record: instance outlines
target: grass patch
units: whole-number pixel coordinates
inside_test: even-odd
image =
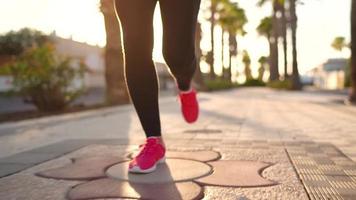
[[[267,86],[274,89],[283,90],[292,90],[293,86],[292,88],[292,81],[288,79],[286,80],[279,80],[271,81],[267,83]]]
[[[239,84],[230,82],[231,81],[221,79],[218,79],[214,80],[206,80],[205,83],[209,91],[212,91],[221,90],[235,88],[239,86]]]
[[[266,86],[266,83],[260,80],[256,79],[250,79],[245,82],[246,83],[241,84],[241,86],[250,87],[257,87],[255,86],[259,87],[263,87]]]

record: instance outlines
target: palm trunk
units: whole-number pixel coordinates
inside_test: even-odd
[[[196,85],[196,88],[201,91],[207,91],[207,87],[206,87],[202,73],[200,67],[201,56],[202,54],[200,46],[201,38],[201,26],[198,22],[195,36],[195,44],[197,68],[194,75],[193,80],[193,81]]]
[[[222,33],[221,38],[221,62],[222,66],[223,76],[224,78],[224,70],[225,72],[224,63],[224,34],[225,32],[223,28],[221,26],[221,35]]]
[[[252,80],[251,68],[249,63],[245,64],[245,69],[246,81],[251,80]]]
[[[272,36],[268,34],[267,35],[269,47],[269,50],[270,54],[268,58],[268,69],[271,75],[271,66],[273,65],[272,56],[273,49],[273,45],[271,41],[272,40],[271,38]],[[269,80],[271,81],[271,76],[270,74]]]
[[[232,71],[231,73],[232,67],[232,56],[230,52],[229,54],[229,64],[227,70],[226,68],[227,74],[226,72],[227,76],[227,81],[232,82],[231,77],[232,79]]]
[[[259,69],[258,80],[263,81],[264,72],[265,70],[264,69],[264,65],[266,64],[262,63],[261,64]]]
[[[215,49],[214,40],[214,36],[215,20],[216,6],[214,2],[213,4],[213,0],[211,0],[211,5],[210,9],[211,13],[210,21],[211,25],[210,33],[211,39],[211,48],[212,48],[209,56],[208,57],[208,62],[210,66],[210,78],[211,80],[215,79],[214,64],[214,47]]]
[[[230,83],[231,82],[232,76],[232,56],[236,56],[237,52],[237,43],[235,34],[234,34],[230,32],[229,35],[229,65],[227,71],[227,75],[229,79]]]
[[[105,63],[106,95],[107,103],[112,104],[120,104],[129,102],[129,96],[128,94],[124,76],[124,64],[121,40],[121,35],[119,23],[115,13],[114,6],[114,2],[110,0],[101,0],[101,10],[104,16],[106,33]]]
[[[297,41],[296,37],[297,31],[297,24],[296,5],[296,0],[290,0],[290,6],[291,24],[292,39],[293,59],[293,63],[292,82],[292,89],[296,90],[300,90],[302,87],[300,80],[299,71],[298,71],[297,52]]]
[[[279,78],[278,59],[279,55],[278,57],[278,22],[277,13],[278,9],[277,10],[278,4],[276,1],[273,6],[273,13],[272,24],[273,28],[272,33],[273,31],[272,37],[272,41],[270,41],[272,45],[272,48],[270,54],[271,63],[270,68],[270,79],[271,81],[278,80]]]
[[[288,66],[287,49],[287,24],[286,13],[285,6],[283,5],[281,5],[281,10],[282,16],[281,20],[282,20],[281,26],[282,24],[282,32],[283,42],[284,60],[284,76],[286,80],[288,77]]]
[[[351,11],[351,50],[352,54],[351,61],[351,86],[352,86],[350,94],[349,99],[352,103],[356,103],[356,0],[352,0]]]

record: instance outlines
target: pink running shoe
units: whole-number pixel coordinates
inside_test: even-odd
[[[186,121],[186,122],[191,123],[195,122],[198,118],[199,112],[199,107],[197,99],[197,94],[196,90],[192,88],[189,92],[180,91],[179,94],[181,105],[181,109],[183,116]]]
[[[146,139],[146,143],[141,145],[140,146],[140,150],[139,154],[137,154],[129,164],[129,172],[134,173],[150,173],[154,171],[155,171],[156,167],[157,164],[166,162],[165,161],[165,147],[159,142],[159,138],[154,137],[150,137]]]

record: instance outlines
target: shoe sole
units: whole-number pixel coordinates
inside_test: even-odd
[[[156,168],[157,164],[161,164],[165,163],[166,158],[165,156],[163,157],[159,160],[157,161],[155,165],[154,165],[150,168],[143,170],[138,167],[140,166],[135,166],[131,168],[130,167],[128,171],[131,173],[141,174],[145,174],[150,173],[156,170]]]

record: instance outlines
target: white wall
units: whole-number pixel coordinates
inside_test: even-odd
[[[0,76],[0,92],[3,92],[11,90],[13,88],[12,85],[12,80],[13,80],[11,76]]]

